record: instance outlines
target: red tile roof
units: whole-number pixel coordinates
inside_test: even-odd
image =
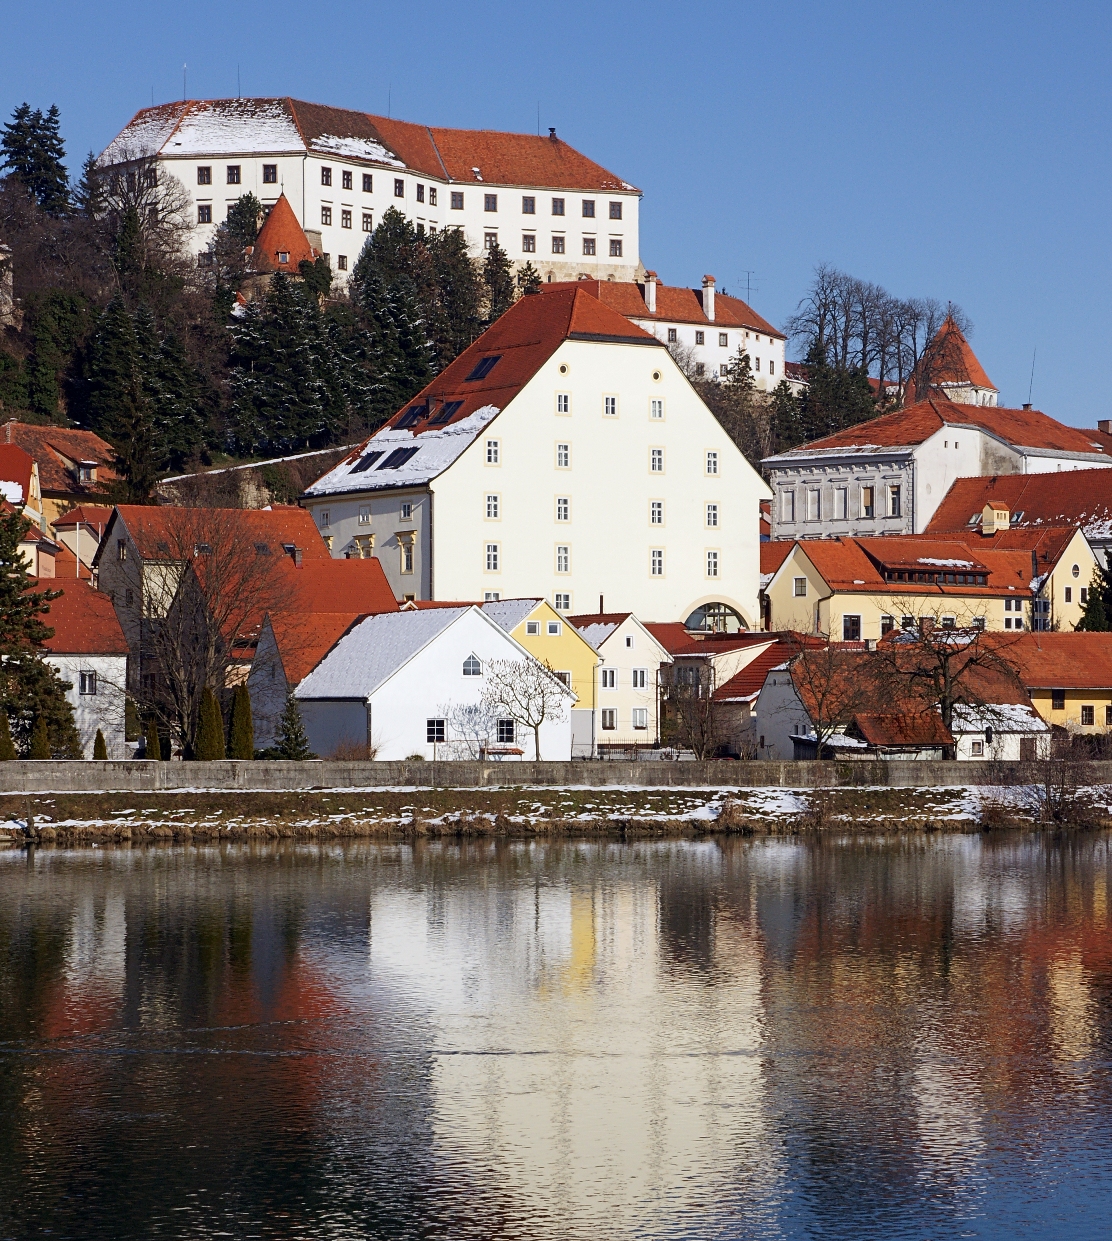
[[[933,710],[898,713],[888,712],[856,712],[853,716],[847,731],[858,736],[871,746],[886,748],[949,745],[953,745],[953,737],[945,727],[939,714]]]
[[[975,516],[979,519],[986,502],[998,501],[1010,508],[1012,527],[1069,526],[1081,527],[1089,537],[1107,537],[1112,531],[1112,469],[1099,468],[1058,473],[1011,475],[958,479],[953,484],[928,525],[928,532],[973,531],[969,518]],[[1017,524],[1017,514],[1023,515]]]
[[[304,559],[300,568],[294,567],[291,558],[286,558],[293,595],[287,610],[308,614],[343,612],[357,612],[367,614],[397,611],[399,606],[379,560],[375,557],[364,559]]]
[[[1008,640],[1008,635],[991,635],[1001,646],[1001,655],[1017,668],[1022,684],[1029,689],[1051,689],[1112,690],[1112,633],[1064,632],[1028,632]]]
[[[542,286],[542,292],[549,293],[569,287],[582,288],[608,306],[629,318],[667,322],[690,323],[717,328],[742,327],[780,339],[785,339],[782,333],[740,299],[721,293],[715,296],[715,320],[709,320],[704,311],[702,290],[656,284],[656,312],[650,312],[644,298],[644,284],[618,281],[583,280],[576,282],[555,282]]]
[[[796,634],[778,635],[776,641],[733,676],[716,689],[714,696],[715,701],[754,701],[762,688],[770,670],[786,662],[800,651],[802,643]]]
[[[86,504],[74,507],[55,519],[53,523],[55,529],[75,527],[79,523],[87,526],[105,528],[112,513],[111,507]]]
[[[293,611],[272,613],[269,618],[287,684],[291,687],[300,683],[332,648],[364,616],[357,612],[315,612],[309,614]]]
[[[67,579],[72,580],[78,578],[91,581],[93,572],[83,563],[79,564],[75,555],[65,545],[58,543],[55,555],[55,577],[63,580]]]
[[[57,654],[127,655],[128,647],[111,599],[84,581],[56,579],[41,581],[37,584],[64,591],[62,595],[48,605],[49,611],[43,618],[44,622],[55,630],[54,636],[45,642],[46,648]]]
[[[959,327],[948,317],[928,347],[928,353],[934,360],[931,386],[938,387],[945,385],[966,385],[998,390],[987,375]],[[907,381],[907,392],[916,393],[919,383],[918,367]]]
[[[752,631],[735,633],[707,633],[698,637],[689,632],[687,644],[669,650],[670,654],[677,657],[692,656],[706,658],[773,641],[772,635],[763,631]]]
[[[595,614],[577,614],[566,618],[574,627],[579,628],[591,625],[609,625],[620,626],[632,613],[597,613]]]
[[[647,622],[645,627],[665,650],[671,655],[691,644],[691,636],[682,622]]]
[[[283,192],[271,209],[259,233],[251,254],[251,268],[257,271],[284,271],[298,274],[299,263],[303,261],[313,261],[317,255]],[[287,256],[284,263],[281,259],[282,253]]]
[[[4,443],[0,445],[0,480],[18,485],[22,492],[21,503],[26,505],[30,498],[34,459],[27,451],[15,444]]]
[[[251,510],[227,509],[183,509],[171,507],[120,505],[114,509],[114,520],[122,521],[135,546],[144,558],[157,561],[178,558],[190,540],[202,541],[206,527],[217,532],[222,528],[228,537],[242,543],[244,550],[255,554],[254,543],[266,543],[272,555],[282,556],[284,544],[293,544],[302,550],[304,559],[328,560],[331,556],[307,510],[290,506]]]
[[[114,481],[116,476],[111,464],[115,461],[115,452],[109,444],[91,431],[30,424],[11,420],[1,427],[3,443],[18,445],[30,454],[38,464],[40,486],[44,495],[80,495],[95,496],[106,482]],[[94,462],[97,467],[97,482],[83,483],[77,481],[76,465],[81,462]]]
[[[1054,451],[1105,456],[1112,464],[1112,450],[1093,433],[1064,425],[1039,411],[959,404],[940,397],[933,397],[812,442],[784,455],[842,448],[875,448],[912,447],[922,443],[946,425],[982,430],[1013,446]]]
[[[794,540],[772,540],[760,543],[760,575],[768,575],[776,573],[790,553],[795,544]]]

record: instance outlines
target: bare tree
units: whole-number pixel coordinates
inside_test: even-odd
[[[718,716],[714,702],[715,678],[713,666],[707,661],[684,659],[661,667],[661,723],[662,739],[668,743],[692,750],[696,758],[701,761],[713,756],[717,752],[721,742]]]
[[[437,714],[445,720],[446,741],[439,746],[440,757],[459,759],[480,759],[496,730],[496,716],[484,700],[478,703],[453,703],[438,705]]]
[[[835,733],[849,724],[856,712],[875,708],[885,698],[879,692],[875,655],[828,641],[825,646],[809,647],[794,657],[790,667],[791,678],[797,695],[811,721],[815,739],[817,757],[821,757],[824,746]]]
[[[516,660],[488,660],[484,666],[485,684],[482,700],[482,707],[493,716],[505,715],[533,731],[536,760],[541,760],[540,729],[545,722],[562,722],[569,697],[569,690],[548,664],[531,658]]]

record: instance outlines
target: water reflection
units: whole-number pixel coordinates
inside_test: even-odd
[[[1108,1065],[1112,956],[1107,901],[1110,846],[1105,836],[1063,841],[1027,836],[821,843],[495,844],[8,854],[0,857],[0,1236],[206,1237],[911,1237],[1103,1234],[1111,1198],[1103,1171],[1112,1148]]]

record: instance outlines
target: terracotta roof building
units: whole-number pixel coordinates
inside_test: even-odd
[[[115,452],[109,444],[91,431],[25,423],[11,419],[0,427],[0,445],[17,445],[34,460],[41,494],[43,516],[48,526],[62,513],[73,507],[96,499],[103,495],[103,486],[117,479],[114,470]]]
[[[908,402],[922,401],[936,394],[956,403],[993,407],[998,404],[999,393],[976,356],[964,334],[952,318],[948,317],[924,350],[906,385]]]
[[[319,253],[312,245],[283,192],[269,211],[252,248],[249,267],[259,273],[283,272],[297,276],[301,261],[314,262]]]

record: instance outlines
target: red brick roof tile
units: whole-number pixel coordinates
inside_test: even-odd
[[[1083,528],[1088,537],[1108,537],[1112,532],[1112,469],[1100,468],[1068,472],[967,478],[955,481],[929,523],[928,532],[934,534],[950,531],[975,531],[969,520],[975,516],[979,519],[986,502],[997,501],[1009,507],[1013,527],[1029,528],[1071,526]]]
[[[704,312],[702,290],[656,284],[656,312],[650,312],[644,299],[644,284],[616,281],[583,280],[576,282],[555,282],[542,286],[542,292],[549,293],[570,287],[582,288],[606,305],[629,318],[645,319],[663,322],[691,323],[713,328],[743,327],[781,339],[785,339],[782,333],[740,299],[721,293],[715,297],[715,320],[709,320]]]
[[[364,616],[357,612],[314,612],[310,614],[294,611],[275,612],[268,617],[288,685],[292,687],[300,683],[337,643]]]
[[[968,385],[996,390],[996,386],[990,380],[961,330],[953,320],[948,317],[932,341],[932,353],[941,360],[932,377],[934,386],[949,385]],[[907,385],[908,391],[915,393],[917,377],[914,371]]]
[[[127,655],[128,646],[109,595],[94,590],[88,582],[56,579],[41,580],[38,584],[63,591],[62,596],[48,604],[49,611],[43,618],[44,622],[55,630],[54,636],[44,642],[47,649],[57,654]]]
[[[296,275],[301,261],[313,261],[317,256],[283,192],[271,209],[257,237],[251,256],[251,267],[258,271],[286,271]],[[284,263],[281,258],[283,254],[287,256]]]
[[[1008,635],[991,635],[1001,645],[1001,655],[1017,668],[1022,684],[1029,689],[1049,689],[1112,690],[1112,633],[1064,632],[1029,632],[1008,640]]]
[[[31,424],[12,420],[2,425],[0,438],[5,443],[18,445],[31,455],[38,464],[40,486],[44,495],[81,495],[96,496],[104,484],[115,480],[116,475],[112,467],[116,454],[108,443],[91,431]],[[76,465],[82,462],[96,463],[97,482],[82,483],[77,480]]]

